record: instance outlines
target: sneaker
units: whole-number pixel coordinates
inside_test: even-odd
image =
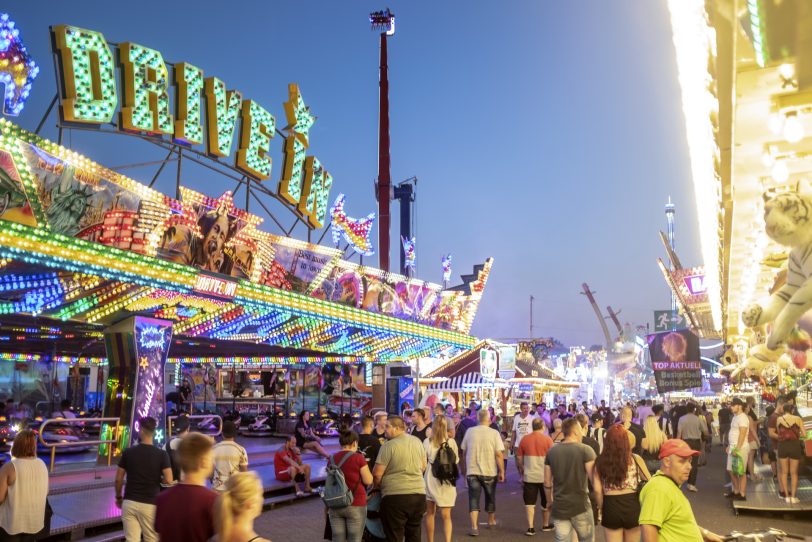
[[[468,534],[469,534],[469,536],[475,537],[479,536],[479,530],[477,529],[471,529]]]
[[[295,496],[300,498],[304,496],[306,494],[302,491],[297,491]]]
[[[547,532],[552,531],[554,530],[554,526],[553,524],[549,524],[542,527],[542,531]]]
[[[783,499],[786,498],[786,494],[784,492],[780,491],[779,492],[779,498]]]
[[[738,501],[746,501],[746,496],[744,495],[737,495],[733,497],[733,500]]]
[[[531,527],[526,530],[525,535],[530,536],[534,536],[536,533],[535,529],[532,527]]]
[[[788,497],[788,500],[789,504],[799,504],[800,502],[800,500],[796,497]]]
[[[695,492],[699,491],[698,490],[698,489],[695,485],[689,484],[687,486],[688,491]]]

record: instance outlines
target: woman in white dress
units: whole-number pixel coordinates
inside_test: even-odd
[[[459,452],[455,440],[448,436],[448,424],[446,416],[436,416],[432,424],[432,436],[425,439],[423,443],[427,454],[428,464],[425,472],[427,507],[425,518],[428,542],[434,542],[435,516],[438,508],[442,519],[445,542],[452,542],[452,526],[451,511],[455,504],[457,492],[455,484],[442,482],[432,475],[432,464],[435,460],[439,449],[446,441],[455,454],[457,464],[459,460]]]

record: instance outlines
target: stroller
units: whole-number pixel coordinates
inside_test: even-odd
[[[379,513],[382,497],[380,491],[367,495],[367,516],[364,533],[362,538],[363,542],[381,542],[385,540],[385,537],[382,524]]]
[[[368,492],[367,499],[367,517],[364,531],[362,539],[363,542],[385,542],[385,537],[379,513],[380,505],[382,497],[380,492]],[[325,519],[324,540],[332,540],[332,531],[327,508],[325,508]]]

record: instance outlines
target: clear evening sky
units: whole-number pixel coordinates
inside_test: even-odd
[[[417,277],[441,282],[441,255],[452,252],[455,278],[492,255],[496,262],[472,332],[479,337],[528,337],[529,295],[535,295],[535,336],[554,336],[567,345],[603,343],[597,321],[581,290],[581,282],[589,282],[605,314],[607,305],[621,311],[620,322],[651,323],[653,310],[669,308],[669,293],[654,261],[664,255],[657,232],[666,227],[663,206],[670,195],[677,207],[677,251],[685,265],[700,265],[696,219],[666,0],[501,1],[387,0],[396,17],[396,35],[389,40],[390,61],[392,181],[417,175]],[[311,151],[335,177],[331,200],[340,192],[347,193],[346,213],[360,217],[377,208],[372,185],[377,173],[378,80],[378,34],[370,30],[367,14],[388,4],[367,1],[169,2],[12,1],[0,8],[10,14],[41,70],[25,110],[15,121],[33,131],[55,92],[48,26],[68,24],[99,31],[111,42],[131,41],[160,51],[168,62],[188,61],[267,108],[283,128],[287,84],[295,81],[318,120],[311,131]],[[65,132],[65,144],[108,167],[161,159],[166,152],[132,137]],[[185,163],[182,183],[213,196],[234,188],[234,183]],[[269,183],[276,187],[282,163],[281,136],[272,140],[273,173]],[[397,205],[393,202],[391,268],[397,269],[399,242]],[[174,196],[175,168],[168,166],[155,187]],[[156,166],[122,171],[140,181],[149,183]],[[41,134],[56,140],[55,118],[52,114]],[[293,216],[274,203],[275,214],[290,226]],[[300,225],[292,235],[305,240],[306,232]],[[268,218],[263,229],[279,233]],[[250,209],[264,217],[255,201]]]

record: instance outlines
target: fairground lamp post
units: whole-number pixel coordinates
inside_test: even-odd
[[[380,31],[379,121],[379,157],[376,193],[378,204],[379,232],[379,267],[384,271],[389,271],[390,237],[390,201],[393,195],[390,174],[389,102],[388,89],[387,37],[393,35],[395,31],[395,16],[388,8],[381,11],[372,12],[369,17],[372,29]]]

